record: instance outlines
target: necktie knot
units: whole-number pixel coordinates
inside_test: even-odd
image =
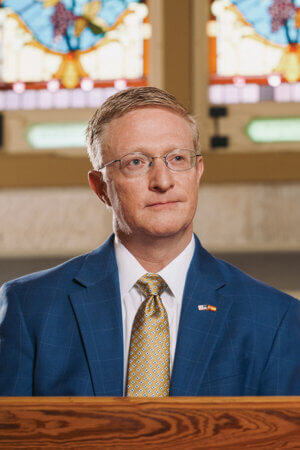
[[[161,276],[157,275],[158,274],[147,273],[141,277],[137,280],[136,285],[146,298],[150,297],[150,296],[154,295],[158,296],[159,295],[167,288],[167,284],[166,283]]]

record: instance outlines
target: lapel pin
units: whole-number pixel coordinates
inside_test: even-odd
[[[216,306],[208,305],[198,305],[198,310],[201,311],[211,311],[215,312],[217,309],[217,307]]]

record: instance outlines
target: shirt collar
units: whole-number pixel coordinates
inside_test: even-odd
[[[182,299],[184,289],[187,272],[194,253],[195,245],[195,240],[193,234],[191,241],[183,251],[173,260],[165,267],[158,273],[165,281],[176,299]]]
[[[182,298],[187,272],[195,249],[195,240],[193,234],[191,241],[183,251],[172,261],[158,273],[166,282],[174,297],[180,299]],[[119,277],[121,296],[122,297],[128,293],[140,277],[145,274],[145,270],[137,260],[116,237],[114,242],[117,265],[119,273]]]
[[[118,268],[121,297],[127,294],[135,284],[140,277],[145,274],[145,270],[137,260],[117,238],[115,237],[114,243],[116,259]]]

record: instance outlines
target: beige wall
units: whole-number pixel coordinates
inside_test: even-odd
[[[74,255],[88,251],[97,246],[112,232],[111,215],[89,188],[77,187],[78,188],[9,189],[0,191],[0,209],[1,213],[0,230],[0,257],[62,255]],[[195,219],[195,230],[205,246],[214,251],[300,251],[300,210],[299,206],[300,184],[245,184],[205,184],[200,188],[198,209]]]

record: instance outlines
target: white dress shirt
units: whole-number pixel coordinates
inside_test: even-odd
[[[147,272],[121,242],[116,237],[115,242],[115,252],[118,269],[120,286],[122,313],[124,356],[124,387],[126,382],[128,358],[132,326],[137,311],[144,299],[144,297],[135,285],[136,281]],[[172,371],[175,352],[178,328],[183,294],[187,272],[194,252],[195,244],[194,235],[190,242],[184,250],[172,261],[158,273],[164,279],[169,287],[161,294],[161,298],[168,315],[170,335],[170,374]]]

